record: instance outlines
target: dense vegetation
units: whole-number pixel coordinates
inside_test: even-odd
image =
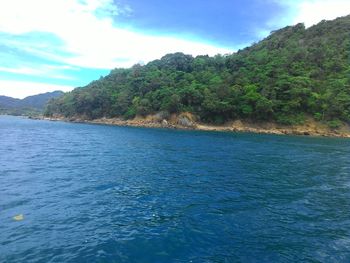
[[[325,121],[335,128],[341,121],[350,122],[350,16],[330,21],[323,21],[317,25],[307,29],[301,24],[284,28],[274,32],[262,41],[231,55],[218,55],[214,57],[202,56],[194,57],[180,53],[167,55],[144,66],[136,65],[129,69],[113,69],[109,75],[91,83],[83,88],[78,88],[62,97],[51,101],[46,110],[46,115],[82,116],[86,118],[115,117],[132,118],[136,115],[146,115],[161,111],[172,113],[187,111],[198,115],[202,121],[220,123],[233,119],[247,119],[257,121],[274,121],[284,124],[302,123],[307,115],[319,121]]]
[[[50,92],[27,97],[23,99],[18,99],[10,97],[4,96],[0,96],[0,114],[21,115],[29,115],[29,116],[42,114],[44,110],[46,105],[50,99],[59,97],[65,94],[61,91],[53,91],[55,92]]]

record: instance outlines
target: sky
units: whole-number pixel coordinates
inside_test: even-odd
[[[56,90],[69,91],[76,87],[84,86],[92,81],[108,74],[115,67],[129,67],[137,63],[143,64],[169,53],[182,52],[195,56],[200,55],[230,54],[268,36],[271,31],[301,22],[309,27],[324,19],[328,20],[350,14],[350,0],[143,0],[0,0],[0,94],[17,98],[23,98],[27,96]]]

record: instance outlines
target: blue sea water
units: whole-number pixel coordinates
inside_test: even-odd
[[[0,116],[0,262],[242,262],[350,262],[350,140],[340,139],[168,130],[105,126],[29,120],[20,118]],[[25,219],[17,222],[12,217],[22,213]]]

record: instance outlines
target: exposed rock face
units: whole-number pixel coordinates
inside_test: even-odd
[[[176,115],[175,122],[176,124],[182,126],[182,127],[191,128],[195,128],[196,126],[196,119],[194,115],[190,113],[186,112],[184,112],[177,116]]]
[[[303,135],[320,136],[341,137],[350,138],[350,126],[346,124],[338,130],[332,130],[324,124],[318,123],[311,119],[307,119],[304,125],[289,126],[285,126],[270,122],[259,123],[251,122],[244,122],[240,120],[236,120],[222,125],[213,125],[200,123],[193,114],[189,113],[174,114],[170,115],[161,113],[144,117],[140,116],[130,120],[125,120],[118,118],[103,118],[91,120],[87,119],[82,116],[78,116],[68,119],[61,116],[55,116],[51,118],[44,118],[42,119],[76,122],[103,124],[122,126],[131,126],[140,127],[161,128],[186,129],[192,129],[210,131],[219,131],[246,132],[282,135]],[[160,118],[165,116],[168,118]]]
[[[164,111],[163,111],[156,113],[154,116],[154,118],[161,121],[163,120],[167,120],[169,117],[169,113]]]
[[[185,127],[193,127],[194,125],[194,123],[185,116],[180,116],[178,120],[178,124]]]
[[[163,119],[161,123],[162,126],[164,127],[168,127],[168,125],[169,125],[167,120]]]

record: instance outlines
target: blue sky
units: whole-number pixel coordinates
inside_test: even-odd
[[[249,44],[251,42],[257,40],[257,35],[263,27],[269,28],[268,22],[271,18],[280,16],[289,12],[288,8],[273,1],[253,0],[219,1],[211,0],[207,1],[199,0],[186,1],[172,0],[165,1],[159,0],[126,0],[118,2],[132,7],[133,11],[117,18],[117,21],[123,26],[137,30],[150,33],[167,35],[172,34],[176,36],[180,35],[193,39],[209,42],[215,45],[226,46],[231,48],[237,46]]]
[[[115,67],[129,67],[136,63],[145,63],[169,53],[180,52],[194,55],[207,54],[211,55],[231,53],[260,40],[269,34],[272,30],[302,22],[310,26],[324,19],[332,19],[350,13],[350,0],[146,0],[0,0],[0,94],[20,98],[48,91],[59,90],[68,91],[76,87],[86,85],[91,81],[107,74]]]

